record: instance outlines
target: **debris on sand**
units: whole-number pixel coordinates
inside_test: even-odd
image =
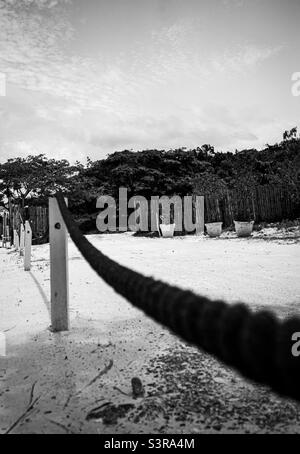
[[[110,403],[106,403],[101,405],[101,406],[91,410],[86,417],[86,421],[93,420],[101,420],[102,423],[106,425],[112,425],[117,424],[119,418],[124,418],[130,410],[134,408],[134,404],[123,404],[116,406]]]
[[[134,399],[142,397],[144,397],[145,393],[145,391],[143,385],[141,381],[138,377],[133,377],[131,381],[132,389],[132,395]]]

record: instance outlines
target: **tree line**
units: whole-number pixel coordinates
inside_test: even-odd
[[[128,196],[141,195],[149,199],[154,195],[182,196],[194,194],[203,195],[221,195],[231,189],[237,189],[243,193],[251,193],[256,186],[275,185],[284,188],[294,200],[300,201],[300,138],[297,133],[297,127],[290,131],[284,131],[282,142],[267,146],[263,150],[250,149],[232,152],[216,152],[213,146],[205,145],[192,149],[183,148],[168,150],[149,149],[137,152],[126,150],[110,154],[107,158],[93,161],[89,157],[85,163],[76,162],[73,166],[66,160],[49,159],[44,155],[11,158],[0,165],[0,205],[7,208],[9,203],[18,204],[22,207],[32,204],[47,205],[47,199],[58,190],[62,190],[69,199],[69,207],[75,216],[88,219],[96,215],[96,200],[98,196],[105,194],[118,198],[119,187],[127,187]]]

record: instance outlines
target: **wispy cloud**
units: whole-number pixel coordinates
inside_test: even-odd
[[[225,24],[210,14],[210,4],[217,8],[243,10],[248,1],[201,2],[205,7],[186,1],[192,6],[191,11],[172,18],[151,20],[142,17],[143,10],[135,8],[139,12],[126,27],[116,8],[109,17],[116,36],[112,35],[109,27],[101,35],[106,19],[93,27],[91,39],[89,31],[94,4],[105,6],[106,13],[110,7],[104,2],[70,0],[0,0],[0,72],[5,73],[7,80],[7,97],[0,97],[0,115],[3,120],[0,138],[0,154],[2,158],[29,150],[60,155],[66,153],[66,157],[73,159],[87,155],[94,157],[125,148],[196,146],[208,141],[217,146],[232,149],[239,146],[257,145],[263,141],[262,137],[283,123],[267,111],[263,125],[259,119],[252,120],[247,113],[255,104],[257,112],[262,106],[260,93],[264,91],[264,79],[258,77],[259,72],[280,57],[287,50],[278,37],[271,46],[267,36],[258,40],[254,35],[236,39],[228,29],[235,23]],[[250,80],[255,80],[258,93],[248,93],[244,88]],[[93,49],[82,50],[81,42],[89,38],[94,45]],[[134,25],[142,18],[145,30],[137,32]],[[231,39],[219,40],[220,33]],[[83,6],[88,3],[91,11]],[[118,36],[118,25],[122,31]]]
[[[240,46],[234,50],[227,50],[221,55],[213,57],[210,61],[212,68],[218,71],[223,72],[239,72],[246,71],[257,66],[258,64],[262,63],[270,58],[279,54],[284,48],[284,46],[280,45],[272,47],[267,47],[263,46],[259,47],[254,45],[246,45],[244,46]]]

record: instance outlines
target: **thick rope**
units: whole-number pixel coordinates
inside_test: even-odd
[[[222,301],[215,301],[193,293],[145,276],[119,264],[109,258],[93,246],[82,234],[73,221],[67,208],[62,195],[58,193],[57,198],[62,216],[73,241],[85,259],[101,278],[116,291],[136,307],[142,310],[156,321],[168,328],[184,340],[195,345],[204,351],[214,356],[225,364],[235,369],[247,378],[261,384],[268,385],[271,389],[280,394],[300,401],[300,357],[292,356],[292,335],[296,332],[300,332],[300,319],[296,317],[282,321],[269,312],[264,310],[256,313],[252,312],[243,304],[230,305]]]

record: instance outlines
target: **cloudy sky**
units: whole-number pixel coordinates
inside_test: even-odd
[[[261,146],[279,140],[284,130],[300,124],[300,98],[291,96],[292,74],[300,71],[300,0],[0,0],[0,72],[6,76],[6,96],[0,96],[0,160],[29,154],[44,153],[50,157],[85,160],[87,156],[97,160],[114,151],[128,149],[195,147],[209,142],[218,149],[228,150]]]

